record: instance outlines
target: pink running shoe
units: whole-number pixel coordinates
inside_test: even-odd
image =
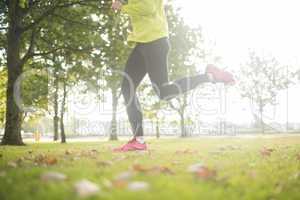
[[[136,138],[134,138],[131,140],[126,144],[121,147],[117,148],[116,148],[112,151],[116,152],[120,152],[137,151],[143,151],[147,150],[147,146],[146,143],[141,143],[136,140]]]
[[[235,84],[235,81],[232,74],[229,72],[222,70],[211,64],[209,64],[206,69],[206,73],[208,73],[212,74],[213,77],[215,82],[223,82],[225,84]]]

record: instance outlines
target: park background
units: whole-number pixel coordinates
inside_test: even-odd
[[[147,151],[117,153],[113,151],[132,136],[130,130],[120,89],[121,73],[131,49],[126,40],[130,27],[127,16],[111,11],[111,0],[0,0],[0,134],[2,138],[0,148],[0,200],[10,200],[121,199],[175,199],[219,199],[300,200],[299,188],[300,184],[299,95],[300,78],[299,55],[300,46],[299,9],[298,0],[169,0],[166,5],[172,48],[169,57],[169,70],[170,80],[198,73],[203,73],[207,64],[211,62],[235,74],[236,85],[206,84],[169,102],[160,101],[153,91],[150,81],[146,78],[138,91],[145,117]]]

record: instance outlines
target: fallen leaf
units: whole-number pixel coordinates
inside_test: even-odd
[[[134,171],[144,173],[148,172],[149,170],[150,169],[146,168],[139,164],[134,164],[132,167]]]
[[[150,186],[147,182],[135,181],[136,182],[132,182],[128,184],[128,190],[131,191],[135,192],[140,191],[145,191],[149,190]]]
[[[71,155],[72,153],[73,152],[69,150],[65,150],[65,155]]]
[[[111,161],[99,161],[98,163],[97,161],[97,165],[105,167],[113,165],[113,162]]]
[[[91,152],[95,153],[99,153],[100,152],[96,149],[92,149]]]
[[[187,169],[188,172],[194,173],[198,171],[199,169],[203,167],[203,164],[201,163],[195,163],[197,164],[190,165]]]
[[[256,178],[257,176],[257,172],[253,170],[252,170],[247,174],[252,178]]]
[[[40,154],[41,155],[36,156],[35,158],[35,162],[38,164],[53,165],[57,163],[58,162],[57,158],[53,156]]]
[[[159,173],[171,175],[172,175],[176,174],[169,168],[164,166],[156,166],[152,168],[148,171]]]
[[[47,157],[45,161],[46,164],[49,165],[53,165],[57,163],[58,162],[57,158],[53,157]]]
[[[18,166],[18,164],[17,163],[13,161],[9,161],[7,164],[7,166],[14,168],[17,168]]]
[[[265,156],[270,156],[272,152],[276,151],[275,150],[271,148],[263,147],[260,152],[262,156],[267,157]]]
[[[124,188],[128,185],[128,181],[122,180],[116,180],[112,181],[112,184],[114,188]]]
[[[133,170],[139,173],[159,173],[172,175],[175,174],[170,168],[163,166],[155,166],[148,168],[141,166],[143,165],[138,164],[134,164],[132,167]]]
[[[62,181],[66,180],[67,177],[65,177],[67,176],[63,174],[58,172],[47,172],[41,175],[41,180],[44,181]]]
[[[82,180],[75,183],[74,186],[76,192],[79,197],[84,198],[88,197],[93,196],[100,192],[100,187],[94,183],[89,181],[90,180]]]
[[[296,157],[299,162],[300,160],[300,153],[298,153]]]
[[[206,180],[209,179],[214,178],[216,175],[216,171],[203,166],[204,167],[199,168],[197,172],[196,173],[196,177],[199,178]]]

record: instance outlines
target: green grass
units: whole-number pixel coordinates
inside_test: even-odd
[[[58,199],[65,200],[78,198],[74,191],[73,185],[77,180],[87,179],[99,185],[102,189],[99,194],[88,199],[115,199],[119,200],[134,199],[167,199],[171,200],[198,199],[208,200],[213,199],[235,199],[239,200],[244,199],[252,200],[263,199],[269,200],[282,199],[300,199],[300,163],[298,156],[300,152],[300,137],[294,136],[277,138],[254,138],[250,139],[240,138],[212,138],[153,140],[149,141],[150,152],[144,153],[133,153],[120,154],[111,152],[111,148],[118,146],[120,142],[73,143],[67,144],[31,144],[24,147],[16,147],[0,146],[0,174],[0,200],[54,200]],[[133,164],[140,164],[146,167],[161,166],[168,167],[174,174],[136,172],[131,181],[146,181],[151,187],[146,191],[133,192],[124,187],[105,187],[104,180],[113,180],[115,176],[125,171],[132,170]],[[199,162],[211,169],[217,170],[217,175],[211,179],[205,181],[186,171],[189,166]],[[61,182],[43,182],[40,178],[41,174],[48,171],[54,171],[64,173],[69,178]],[[55,165],[48,166],[41,164],[35,164],[34,160],[39,154],[54,156],[58,161]],[[264,146],[276,150],[269,156],[263,156],[260,152]],[[104,166],[102,161],[110,161],[112,165]],[[17,167],[10,166],[10,162],[18,163]],[[178,152],[186,149],[188,153]],[[67,156],[66,151],[71,151]],[[23,161],[17,162],[18,158]]]

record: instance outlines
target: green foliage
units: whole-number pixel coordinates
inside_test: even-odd
[[[28,5],[28,0],[19,0],[19,6],[22,8],[26,8]]]
[[[48,77],[47,75],[42,73],[38,74],[32,74],[28,76],[26,76],[24,80],[22,82],[22,97],[24,105],[29,107],[33,107],[46,110],[48,106]]]

